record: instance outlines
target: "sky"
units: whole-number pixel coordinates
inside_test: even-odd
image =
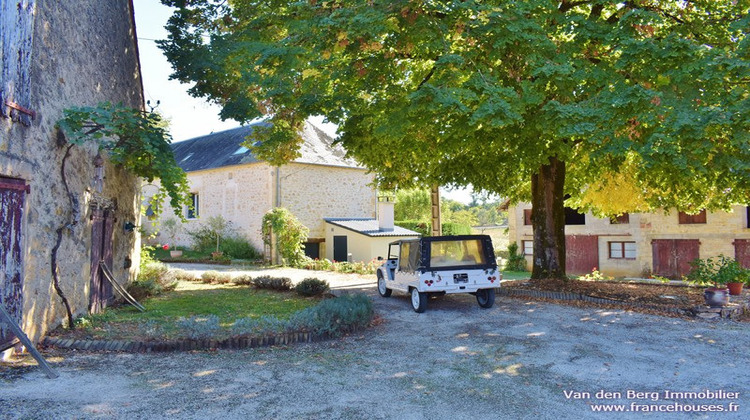
[[[205,99],[192,97],[187,92],[191,85],[168,79],[173,69],[156,45],[155,40],[166,39],[167,33],[164,27],[173,9],[161,4],[159,0],[134,0],[136,28],[145,99],[165,118],[170,121],[170,132],[175,142],[237,127],[241,124],[232,120],[222,121],[218,116],[221,107],[208,103]],[[471,189],[459,189],[449,190],[441,188],[441,196],[465,203],[471,201]],[[320,118],[312,121],[334,137],[336,128],[333,124],[324,124]]]

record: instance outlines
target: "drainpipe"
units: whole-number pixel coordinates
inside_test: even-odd
[[[281,186],[280,167],[276,166],[276,194],[275,207],[281,207]],[[277,239],[275,231],[272,235],[272,249],[273,259],[277,265],[282,263],[281,258],[277,248]]]

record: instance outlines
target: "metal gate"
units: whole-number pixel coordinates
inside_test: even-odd
[[[566,235],[566,273],[577,275],[590,273],[599,266],[598,235]]]
[[[92,233],[91,256],[91,281],[90,304],[89,309],[91,313],[98,313],[114,300],[112,285],[105,278],[100,267],[99,263],[102,259],[108,267],[112,267],[113,258],[112,239],[114,220],[114,216],[112,211],[96,208],[92,210]]]
[[[697,258],[699,258],[700,241],[692,239],[659,239],[657,240],[652,240],[653,262],[653,274],[662,277],[677,279],[688,274],[691,269],[690,263]]]
[[[22,225],[24,201],[27,188],[25,180],[0,177],[0,303],[16,324],[21,325],[23,311],[22,280]],[[0,350],[7,348],[15,341],[15,336],[4,322],[0,322]]]

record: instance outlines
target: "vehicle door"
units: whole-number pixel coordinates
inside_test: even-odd
[[[405,241],[401,243],[399,254],[399,262],[396,270],[395,277],[397,288],[407,291],[409,286],[416,286],[419,279],[418,266],[419,268],[419,257],[420,247],[418,241]]]

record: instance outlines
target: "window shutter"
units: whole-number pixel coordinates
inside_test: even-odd
[[[0,70],[0,116],[6,118],[10,117],[14,121],[19,121],[26,126],[30,126],[33,112],[29,111],[30,103],[30,83],[32,42],[34,23],[35,0],[5,0],[0,3],[0,30],[2,66]]]

